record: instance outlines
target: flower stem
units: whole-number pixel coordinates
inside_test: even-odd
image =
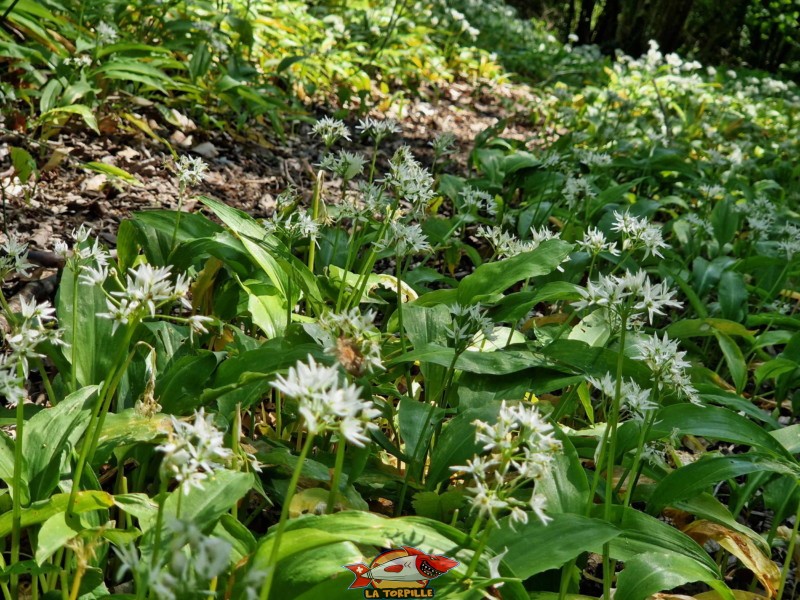
[[[611,513],[613,501],[613,473],[615,461],[618,422],[620,413],[622,378],[624,354],[627,330],[627,315],[623,311],[621,322],[621,330],[616,373],[616,387],[607,421],[608,435],[608,451],[606,455],[606,473],[604,507],[604,518],[607,522],[611,522]],[[610,557],[610,544],[606,542],[603,546],[603,587],[605,600],[611,600],[611,584],[614,566]]]
[[[486,525],[480,538],[476,549],[470,562],[466,573],[463,578],[465,580],[470,578],[475,573],[481,557],[487,545],[489,536],[492,530],[492,521],[487,521]]]
[[[260,596],[260,600],[268,600],[275,574],[275,568],[278,557],[281,539],[285,529],[289,514],[289,508],[297,486],[303,466],[313,444],[314,435],[309,432],[298,458],[298,461],[290,480],[286,495],[281,511],[280,518],[275,535],[268,563],[268,572],[261,590]]]
[[[332,514],[334,511],[335,505],[340,489],[340,481],[344,463],[346,444],[341,434],[337,447],[334,470],[326,510],[326,514]]]
[[[786,583],[788,577],[789,569],[794,553],[798,535],[798,527],[800,524],[800,501],[795,516],[794,525],[787,549],[786,558],[781,573],[780,585],[776,597],[777,600],[782,600],[785,589]]]
[[[312,218],[315,223],[318,222],[322,183],[324,171],[320,170],[317,174],[312,201]],[[315,264],[316,246],[315,240],[312,238],[309,243],[308,260],[308,264],[309,270],[313,273]]]
[[[71,355],[70,378],[70,391],[77,391],[77,363],[78,345],[77,341],[78,319],[78,310],[79,270],[76,268],[72,270],[73,284],[72,290],[73,294],[72,299],[72,322]]]
[[[10,565],[14,565],[19,562],[20,552],[21,524],[21,497],[23,454],[24,404],[21,400],[17,403],[16,412],[16,425],[14,449],[13,482],[12,507],[12,535]],[[18,575],[12,572],[10,580],[12,597],[18,598]]]

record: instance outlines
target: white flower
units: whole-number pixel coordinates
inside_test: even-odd
[[[589,227],[584,234],[583,239],[577,242],[578,246],[588,253],[595,256],[605,251],[617,257],[620,253],[616,246],[616,242],[608,242],[603,232],[593,227]]]
[[[304,329],[324,348],[327,353],[335,356],[346,371],[356,376],[382,369],[380,346],[380,333],[374,326],[375,313],[371,311],[362,314],[356,307],[345,313],[337,313],[330,311],[322,315],[316,323],[305,324]]]
[[[332,172],[342,179],[348,181],[361,174],[367,161],[362,155],[340,150],[337,155],[329,154],[325,155],[319,165],[322,168]]]
[[[27,276],[29,270],[35,266],[28,261],[27,243],[22,243],[15,234],[10,233],[4,243],[0,244],[0,281],[13,271],[23,276]]]
[[[390,173],[383,181],[393,191],[396,197],[411,204],[414,213],[422,213],[429,202],[435,197],[434,180],[430,172],[418,163],[407,146],[403,146],[398,149],[390,161]]]
[[[208,333],[207,325],[212,323],[215,321],[212,317],[201,315],[192,315],[188,318],[188,322],[192,330],[197,333]]]
[[[96,268],[87,266],[85,266],[81,271],[79,278],[81,282],[91,286],[102,286],[108,277],[108,268],[104,266],[100,266]]]
[[[4,398],[6,405],[10,408],[15,408],[20,402],[24,402],[27,397],[27,393],[24,387],[24,379],[18,375],[14,364],[4,364],[6,357],[2,357],[4,362],[0,362],[0,397]]]
[[[359,388],[351,383],[340,383],[340,372],[336,366],[328,367],[316,363],[313,357],[309,355],[306,363],[300,362],[289,369],[286,376],[278,376],[272,385],[285,395],[298,401],[298,409],[304,420],[309,434],[316,435],[326,431],[339,432],[347,441],[362,448],[370,439],[365,433],[376,426],[373,421],[380,415],[380,411],[374,408],[372,402],[361,399]]]
[[[420,225],[416,223],[408,224],[397,221],[393,221],[389,226],[386,236],[383,240],[374,244],[379,251],[390,249],[401,257],[429,252],[431,251],[431,246]]]
[[[223,433],[214,426],[211,415],[205,415],[203,407],[194,416],[192,424],[171,417],[173,431],[170,434],[168,442],[155,448],[165,454],[161,466],[162,473],[180,483],[185,493],[191,486],[202,487],[202,483],[216,471],[230,464],[233,455],[232,451],[224,446]]]
[[[326,146],[329,147],[340,138],[344,139],[350,141],[349,133],[345,124],[341,120],[333,119],[329,117],[322,117],[314,126],[312,130],[314,133],[322,138]]]
[[[181,186],[184,187],[192,185],[196,185],[202,182],[208,169],[208,165],[199,157],[191,157],[185,155],[181,156],[176,165],[178,181]]]
[[[356,129],[369,136],[375,140],[376,144],[381,142],[384,138],[391,134],[399,133],[401,130],[397,122],[390,120],[381,121],[367,116],[365,119],[361,119],[356,127]]]
[[[541,494],[533,493],[530,500],[529,505],[531,509],[544,526],[554,519],[545,514],[544,511],[547,505],[547,498]]]
[[[116,41],[119,37],[118,33],[114,27],[103,21],[96,26],[96,33],[98,41],[102,44],[110,44]]]
[[[442,132],[444,133],[437,134],[429,144],[433,149],[434,153],[437,158],[450,154],[455,151],[454,150],[455,143],[457,138],[453,133],[447,132]]]

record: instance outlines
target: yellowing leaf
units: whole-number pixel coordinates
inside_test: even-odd
[[[770,597],[774,597],[780,584],[780,571],[777,565],[757,547],[749,537],[718,524],[703,520],[699,520],[692,523],[684,529],[685,533],[701,544],[705,543],[709,539],[713,540],[737,558],[751,571],[755,574]]]

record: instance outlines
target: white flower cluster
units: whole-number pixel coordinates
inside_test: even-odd
[[[392,221],[389,225],[386,233],[383,239],[375,242],[375,246],[378,251],[390,250],[394,253],[401,257],[430,252],[432,248],[427,238],[420,225],[416,223],[405,223],[401,221]]]
[[[95,29],[97,39],[100,44],[112,44],[119,38],[119,34],[115,28],[106,22],[102,21],[97,24]]]
[[[617,243],[607,241],[604,233],[598,229],[590,226],[584,233],[582,240],[577,241],[577,245],[583,250],[593,256],[597,256],[602,252],[607,252],[618,257],[620,252],[617,248]]]
[[[367,116],[365,119],[361,119],[356,127],[357,130],[371,138],[378,144],[389,135],[399,133],[401,129],[397,122],[393,120],[378,120]]]
[[[174,283],[171,279],[171,267],[154,267],[148,264],[141,264],[135,269],[129,269],[123,290],[111,292],[107,300],[108,312],[96,314],[101,318],[112,319],[114,332],[120,324],[126,325],[148,315],[154,318],[158,309],[179,300],[186,310],[192,308],[187,298],[190,284],[189,278],[182,274],[177,276]],[[193,328],[203,330],[204,324],[212,320],[208,317],[194,315],[189,321]],[[107,269],[103,266],[95,279],[99,282],[104,281],[108,274]]]
[[[47,302],[38,303],[34,300],[22,298],[20,302],[20,313],[13,318],[7,319],[12,328],[5,338],[5,344],[9,352],[0,356],[0,396],[5,397],[6,404],[10,407],[15,407],[19,402],[23,402],[27,396],[24,384],[29,372],[29,360],[42,357],[38,350],[44,343],[63,345],[62,330],[52,327],[51,323],[55,320],[55,309]]]
[[[366,161],[363,155],[349,152],[341,149],[336,155],[332,154],[326,154],[322,159],[319,165],[320,167],[333,173],[345,181],[349,181],[363,172]]]
[[[444,132],[436,135],[433,140],[428,144],[433,148],[434,156],[438,159],[454,152],[457,139],[453,133],[449,132]]]
[[[667,384],[694,403],[700,404],[697,390],[692,384],[686,370],[691,364],[684,359],[686,352],[678,350],[678,341],[669,339],[666,332],[660,340],[658,334],[646,337],[637,343],[636,347],[639,353],[634,359],[643,361],[652,371],[659,387]]]
[[[22,242],[13,234],[9,234],[5,242],[0,245],[0,283],[11,273],[17,273],[21,275],[26,276],[28,272],[34,265],[28,262],[27,244]]]
[[[482,212],[493,217],[497,214],[498,207],[493,195],[487,192],[472,187],[467,185],[460,191],[459,198],[464,211],[470,214]]]
[[[362,447],[369,441],[368,430],[376,427],[374,421],[381,413],[374,408],[372,402],[361,398],[359,387],[350,383],[341,383],[341,374],[337,366],[328,367],[316,363],[313,357],[309,355],[306,363],[300,362],[289,369],[286,376],[278,376],[272,385],[285,395],[298,401],[298,410],[305,422],[308,433],[314,435],[329,432],[336,433],[354,445]]]
[[[681,308],[682,304],[674,299],[675,292],[669,288],[666,281],[654,285],[643,270],[634,274],[627,272],[621,277],[610,275],[600,275],[596,282],[589,281],[585,290],[578,290],[583,299],[571,304],[579,310],[591,307],[600,308],[605,308],[613,314],[621,315],[624,311],[628,311],[628,318],[633,321],[639,319],[646,312],[648,317],[648,321],[652,324],[655,315],[665,315],[664,309],[668,307]]]
[[[652,397],[651,390],[642,388],[635,382],[629,379],[623,379],[620,383],[620,389],[621,405],[625,410],[634,420],[643,421],[650,412],[658,408],[658,405],[652,401]],[[615,381],[608,372],[601,378],[587,377],[587,381],[609,398],[615,397],[616,388]]]
[[[452,324],[445,327],[446,335],[458,352],[462,351],[477,341],[494,341],[494,324],[480,304],[465,306],[456,303],[449,307],[452,317]]]
[[[430,172],[418,163],[407,146],[403,146],[398,149],[390,161],[390,172],[383,181],[394,193],[397,198],[411,204],[413,212],[417,214],[423,213],[428,204],[435,197],[434,180]]]
[[[493,248],[495,254],[498,259],[509,258],[527,252],[535,250],[542,242],[553,239],[560,239],[560,233],[551,231],[543,226],[537,230],[533,226],[530,230],[531,236],[531,240],[522,240],[513,234],[509,233],[499,226],[478,226],[477,235],[487,240]]]
[[[577,177],[569,176],[563,188],[562,192],[567,202],[567,206],[571,209],[575,208],[581,203],[589,201],[596,197],[596,192],[589,181],[582,177]]]
[[[211,535],[205,536],[197,525],[190,520],[172,519],[167,524],[168,541],[160,551],[154,565],[152,560],[143,558],[134,545],[113,548],[121,564],[115,576],[119,580],[128,572],[133,574],[137,588],[150,591],[155,597],[165,600],[174,600],[187,597],[202,597],[208,594],[208,587],[211,580],[222,575],[230,563],[232,546],[227,540]]]
[[[160,445],[156,449],[164,454],[161,466],[162,475],[180,484],[184,492],[188,492],[192,486],[201,488],[204,481],[213,476],[214,472],[231,464],[233,452],[224,445],[223,433],[214,426],[212,415],[206,415],[202,407],[194,416],[191,423],[179,420],[172,416],[172,429],[167,443]]]
[[[663,240],[661,228],[650,223],[645,219],[635,217],[628,212],[622,213],[614,211],[615,220],[612,229],[623,234],[623,250],[633,252],[639,249],[645,249],[644,258],[648,257],[651,253],[657,257],[664,258],[659,249],[670,247]]]
[[[183,154],[176,164],[177,175],[179,183],[182,188],[192,185],[196,185],[202,182],[208,169],[208,165],[199,157],[190,157]]]
[[[326,147],[330,148],[338,139],[342,138],[349,141],[350,139],[349,132],[345,124],[340,120],[328,117],[324,117],[317,121],[312,129],[313,133],[322,138]]]
[[[92,244],[88,243],[91,232],[91,228],[81,225],[77,230],[73,229],[71,233],[74,243],[72,248],[63,240],[56,241],[54,248],[55,253],[66,259],[68,267],[77,274],[81,274],[83,270],[91,265],[95,265],[104,272],[104,268],[110,260],[110,256],[106,249],[101,246],[97,237]],[[93,277],[86,282],[92,285],[96,283]],[[91,272],[99,272],[94,270]]]
[[[543,419],[535,407],[522,404],[510,405],[503,401],[496,421],[493,425],[477,419],[474,423],[476,430],[476,441],[483,446],[486,456],[475,455],[466,465],[451,467],[457,473],[470,476],[472,485],[466,488],[471,497],[472,511],[478,513],[479,520],[486,518],[496,524],[499,515],[509,512],[512,523],[528,523],[528,511],[532,511],[545,526],[552,519],[545,514],[546,498],[536,491],[535,484],[547,474],[554,457],[561,449],[561,444],[553,435],[553,427]],[[518,499],[521,488],[534,481],[529,501],[525,502]]]
[[[261,222],[268,234],[280,234],[293,241],[306,238],[313,239],[317,237],[319,230],[319,223],[312,218],[305,209],[297,209],[284,215],[276,208],[270,218]]]
[[[317,321],[303,325],[306,332],[330,354],[334,355],[345,370],[352,375],[357,376],[383,369],[380,348],[380,333],[374,325],[375,312],[369,311],[362,314],[356,307],[345,313],[326,312]]]

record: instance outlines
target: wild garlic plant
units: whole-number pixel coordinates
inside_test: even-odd
[[[547,501],[545,496],[537,491],[536,483],[548,474],[554,456],[561,451],[561,442],[554,437],[553,428],[534,406],[522,404],[512,405],[502,401],[495,422],[474,421],[476,442],[482,446],[482,453],[475,456],[464,465],[451,467],[464,482],[474,520],[470,535],[480,541],[464,578],[469,578],[475,571],[493,528],[499,525],[499,517],[509,516],[511,526],[528,523],[530,511],[544,526],[553,519],[546,514]]]
[[[283,502],[279,521],[274,534],[269,564],[274,565],[289,516],[289,510],[304,464],[318,436],[331,435],[331,442],[337,444],[335,464],[326,509],[328,515],[334,511],[339,493],[347,442],[359,448],[370,442],[369,431],[378,427],[374,421],[382,413],[373,406],[372,400],[363,399],[360,387],[346,380],[338,365],[331,366],[319,365],[311,355],[305,360],[290,368],[285,376],[279,375],[271,385],[285,397],[297,401],[297,408],[306,432],[297,464],[293,471]],[[261,600],[268,599],[275,574],[272,568],[265,578],[261,592]]]

